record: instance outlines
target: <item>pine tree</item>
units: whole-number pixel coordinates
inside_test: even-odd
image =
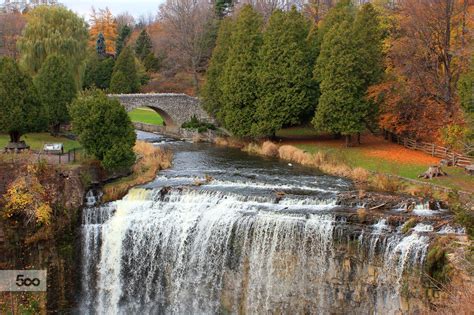
[[[100,58],[104,58],[106,55],[106,46],[105,39],[102,33],[99,33],[96,43],[96,50],[97,54]]]
[[[313,43],[316,47],[311,48],[314,51],[320,51],[325,36],[334,26],[346,21],[352,26],[355,16],[356,12],[356,8],[353,4],[351,0],[340,0],[334,7],[330,9],[328,13],[317,29],[317,37],[313,39]],[[316,67],[313,72],[315,80],[320,81],[320,76],[319,69],[320,68]]]
[[[212,55],[206,74],[206,80],[202,88],[201,92],[204,108],[212,115],[216,117],[220,120],[220,112],[223,106],[222,78],[223,76],[225,64],[229,55],[229,53],[231,42],[230,40],[232,32],[232,21],[229,17],[225,19],[221,20],[215,47],[212,53]]]
[[[262,43],[262,36],[261,32],[262,24],[262,17],[249,5],[244,5],[239,13],[234,25],[234,30],[231,37],[231,47],[229,51],[229,55],[225,65],[222,81],[222,86],[224,107],[221,113],[222,119],[225,127],[236,136],[244,137],[251,135],[251,127],[255,119],[255,114],[257,95],[257,89],[258,81],[256,75],[256,69],[259,63],[258,53]]]
[[[39,98],[46,113],[51,131],[53,135],[59,134],[60,125],[69,122],[68,106],[75,97],[77,92],[73,76],[70,67],[64,57],[55,55],[50,55],[46,60],[34,80],[34,82],[38,92]]]
[[[140,34],[136,41],[135,46],[135,51],[136,55],[139,59],[143,61],[150,53],[153,47],[151,39],[146,29],[143,29]]]
[[[111,79],[110,86],[110,92],[120,94],[128,94],[133,93],[132,89],[126,76],[122,71],[118,71],[113,73],[113,75]]]
[[[383,42],[383,31],[380,22],[379,15],[371,3],[367,3],[360,8],[356,16],[354,23],[354,37],[357,46],[361,69],[361,75],[365,82],[365,87],[367,88],[372,85],[379,83],[382,78],[384,72],[383,57],[383,52],[382,48]]]
[[[363,122],[368,113],[367,102],[363,102],[364,96],[364,80],[361,78],[355,39],[351,25],[347,20],[334,26],[326,35],[322,44],[320,55],[317,62],[317,66],[319,69],[321,84],[320,83],[321,94],[313,123],[318,130],[326,131],[338,134],[346,135],[349,141],[350,135],[363,131],[364,127]]]
[[[101,89],[107,89],[109,88],[115,62],[114,57],[109,57],[99,60],[99,59],[95,52],[88,57],[86,64],[86,68],[84,76],[83,88],[85,89],[94,87]]]
[[[280,10],[273,11],[263,37],[263,44],[260,51],[259,58],[260,62],[257,70],[259,94],[257,104],[256,119],[252,127],[252,135],[257,136],[273,136],[275,132],[283,127],[300,123],[302,114],[307,112],[311,108],[314,113],[314,106],[311,87],[312,72],[310,67],[309,48],[307,44],[308,25],[304,17],[293,7],[287,14]]]
[[[41,111],[40,104],[37,99],[37,94],[30,77],[22,72],[15,61],[10,58],[0,59],[0,132],[8,133],[10,137],[10,142],[19,142],[22,135],[26,132],[30,131],[34,125],[34,120],[37,119]]]
[[[116,56],[119,56],[123,48],[125,47],[128,40],[131,34],[131,28],[127,25],[123,25],[119,30],[117,39],[116,44]]]
[[[217,16],[217,17],[222,18],[226,16],[226,15],[232,7],[233,5],[233,1],[231,0],[215,0],[214,4],[215,12]]]
[[[139,81],[135,59],[133,53],[129,47],[125,47],[122,51],[115,64],[110,86],[111,91],[115,93],[134,93],[138,91],[140,83]],[[125,89],[125,84],[127,86]]]
[[[354,37],[358,60],[359,72],[361,79],[365,82],[362,88],[365,95],[370,86],[380,83],[384,74],[383,45],[383,31],[380,22],[379,15],[371,3],[367,3],[362,6],[357,13],[354,23]],[[377,118],[378,110],[375,102],[364,99],[360,101],[367,103],[368,113],[364,120],[365,126],[371,130],[377,128],[378,119]]]
[[[312,69],[312,76],[310,84],[310,88],[312,92],[312,99],[311,101],[314,106],[312,105],[313,111],[307,112],[303,115],[303,123],[306,123],[310,121],[312,116],[314,113],[314,108],[318,102],[320,94],[320,90],[319,83],[317,79],[314,75],[314,71],[316,64],[318,58],[320,53],[321,43],[319,42],[318,31],[318,27],[315,22],[311,27],[306,40],[307,42],[309,53],[309,68]]]

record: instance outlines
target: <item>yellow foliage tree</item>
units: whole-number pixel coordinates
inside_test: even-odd
[[[105,9],[100,9],[97,11],[93,7],[91,14],[91,26],[89,30],[90,37],[89,41],[89,45],[94,48],[99,34],[102,33],[105,39],[106,47],[106,52],[110,54],[114,54],[116,49],[115,45],[117,37],[117,25],[115,19],[112,14],[110,10],[106,7]]]
[[[48,225],[51,219],[52,209],[46,191],[47,191],[38,179],[38,167],[34,165],[29,165],[27,168],[27,172],[26,176],[18,177],[14,182],[10,184],[4,196],[5,204],[3,212],[4,217],[9,218],[13,217],[15,215],[20,215],[25,217],[28,224],[34,222],[43,225]]]

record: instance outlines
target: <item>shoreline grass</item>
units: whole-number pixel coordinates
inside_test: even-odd
[[[399,176],[372,171],[370,171],[362,167],[348,165],[345,160],[333,154],[322,151],[309,152],[295,146],[286,144],[281,145],[268,141],[262,143],[246,142],[234,139],[216,138],[215,143],[219,145],[240,148],[244,151],[253,154],[276,158],[291,162],[297,163],[309,167],[316,168],[328,175],[347,178],[352,180],[363,189],[370,189],[388,192],[397,192],[425,198],[429,197],[444,201],[448,201],[448,192],[452,189],[448,187],[438,187],[429,182],[417,181]],[[469,198],[473,198],[471,193]]]
[[[127,194],[130,189],[136,186],[144,184],[153,180],[158,172],[158,171],[171,167],[173,155],[170,150],[166,150],[162,148],[156,147],[149,143],[142,141],[137,141],[134,150],[137,156],[137,161],[133,167],[131,175],[112,182],[105,185],[102,190],[103,192],[102,202],[108,202],[120,199]]]

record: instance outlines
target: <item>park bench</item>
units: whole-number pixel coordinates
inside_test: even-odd
[[[43,148],[43,152],[47,154],[63,154],[64,152],[64,147],[62,143],[53,143],[51,144],[45,144]]]

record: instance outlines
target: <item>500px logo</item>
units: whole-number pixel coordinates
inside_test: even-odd
[[[26,291],[46,291],[47,271],[45,270],[0,270],[0,292],[3,291],[17,292]]]

